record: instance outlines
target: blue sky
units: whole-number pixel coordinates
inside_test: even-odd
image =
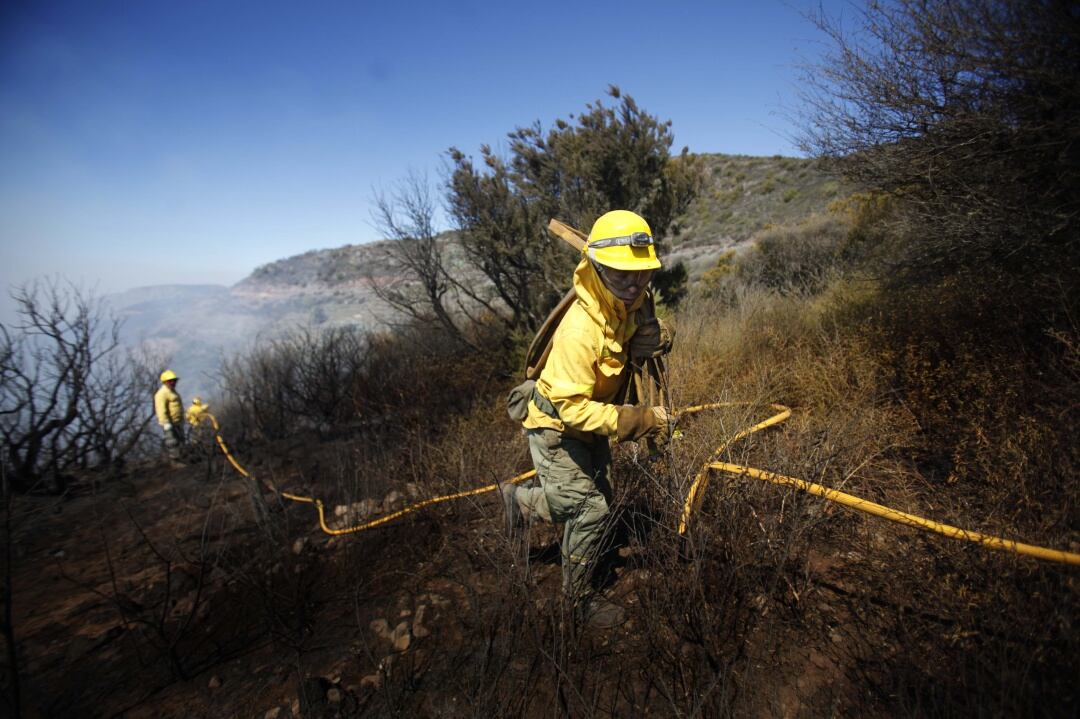
[[[0,278],[3,287],[55,273],[105,293],[153,283],[235,283],[261,264],[305,251],[377,239],[371,216],[371,195],[417,170],[437,183],[450,145],[475,154],[482,142],[500,146],[509,130],[538,120],[546,126],[603,97],[608,84],[616,84],[650,113],[672,121],[677,151],[797,155],[787,111],[794,107],[799,63],[816,56],[822,37],[801,15],[818,4],[812,0],[740,2],[432,2],[298,1],[6,0],[0,7]],[[838,13],[847,3],[833,0],[824,7]]]

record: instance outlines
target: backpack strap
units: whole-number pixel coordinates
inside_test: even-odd
[[[537,332],[526,354],[526,360],[525,375],[527,379],[538,379],[551,351],[553,337],[560,322],[576,299],[576,292],[572,287],[551,311]]]

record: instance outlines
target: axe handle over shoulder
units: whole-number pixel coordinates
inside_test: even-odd
[[[548,230],[565,241],[580,253],[583,250],[588,238],[586,234],[556,219],[549,220]]]

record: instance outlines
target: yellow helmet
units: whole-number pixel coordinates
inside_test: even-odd
[[[164,383],[170,380],[177,380],[179,379],[177,374],[171,370],[167,369],[161,373],[160,378],[160,382]]]
[[[636,271],[657,269],[662,266],[656,255],[651,229],[646,221],[635,213],[625,210],[614,210],[604,214],[594,223],[587,242],[586,251],[590,259],[602,265],[618,270]]]

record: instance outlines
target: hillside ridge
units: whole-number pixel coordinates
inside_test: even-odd
[[[391,282],[402,275],[386,255],[387,239],[367,243],[312,250],[261,265],[235,285],[161,285],[136,288],[107,297],[124,321],[124,341],[131,346],[143,345],[187,379],[186,390],[204,395],[214,393],[216,372],[222,358],[247,349],[258,340],[272,338],[299,327],[352,326],[375,330],[394,314],[376,298],[369,285],[368,276]],[[684,263],[692,282],[702,275],[727,249],[748,247],[755,233],[770,225],[793,223],[824,210],[845,188],[825,173],[817,161],[783,156],[765,157],[701,154],[706,176],[702,191],[676,221],[660,252],[666,264]],[[453,231],[441,233],[440,241],[452,241]]]

